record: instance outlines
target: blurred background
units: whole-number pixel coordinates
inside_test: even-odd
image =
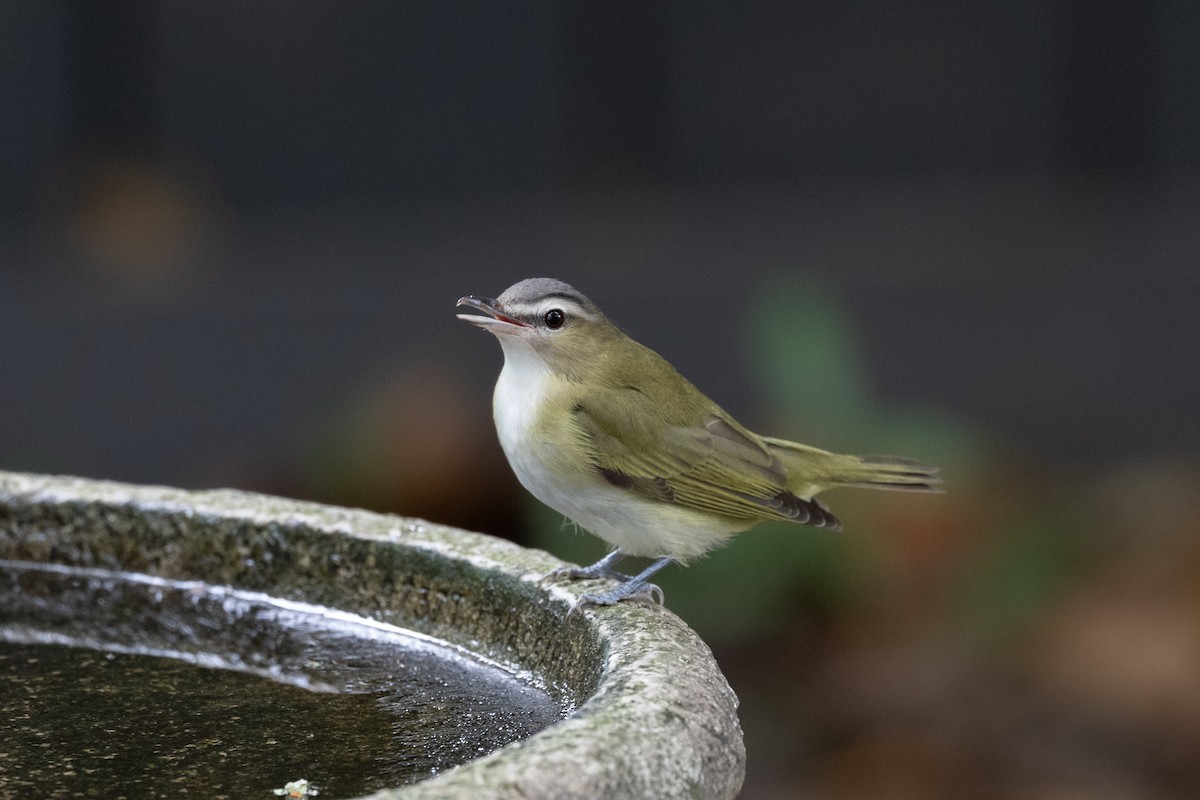
[[[663,575],[668,605],[707,639],[740,698],[749,759],[745,798],[1185,798],[1200,792],[1200,272],[1200,6],[1185,2],[747,2],[505,3],[119,0],[0,3],[0,468],[193,487],[230,486],[412,515],[492,533],[584,562],[604,551],[524,495],[503,462],[490,420],[490,392],[502,360],[495,341],[454,319],[454,300],[542,274],[569,280],[751,428],[837,450],[898,453],[943,465],[945,496],[842,492],[827,496],[846,532],[765,526],[694,566]]]

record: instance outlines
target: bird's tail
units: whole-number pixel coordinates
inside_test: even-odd
[[[942,492],[937,468],[912,459],[879,455],[841,455],[784,440],[767,438],[765,443],[786,465],[790,479],[789,490],[801,497],[810,497],[824,490],[840,487],[855,487],[905,491]]]

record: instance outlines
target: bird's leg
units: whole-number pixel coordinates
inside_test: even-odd
[[[586,593],[580,596],[572,607],[568,615],[573,615],[587,605],[612,605],[624,600],[664,603],[664,597],[661,588],[649,582],[649,578],[672,561],[671,557],[661,557],[636,576],[626,580],[614,589],[601,593]]]
[[[631,580],[630,576],[617,571],[614,567],[624,556],[620,549],[614,549],[600,560],[592,565],[585,567],[574,566],[555,568],[540,579],[539,584],[567,579],[580,579],[611,578],[623,581]]]

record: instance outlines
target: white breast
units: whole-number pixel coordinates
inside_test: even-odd
[[[673,505],[651,501],[609,484],[595,473],[565,464],[554,445],[535,434],[537,417],[542,403],[551,390],[549,369],[531,347],[500,337],[506,359],[493,394],[493,412],[500,444],[519,482],[542,502],[628,554],[655,557],[667,554],[681,561],[691,559],[724,542],[731,534],[747,526]]]

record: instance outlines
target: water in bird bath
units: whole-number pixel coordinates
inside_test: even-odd
[[[305,778],[328,800],[418,781],[543,729],[573,710],[565,692],[446,642],[348,613],[206,583],[51,564],[0,560],[0,720],[0,797],[267,797],[290,781]]]

